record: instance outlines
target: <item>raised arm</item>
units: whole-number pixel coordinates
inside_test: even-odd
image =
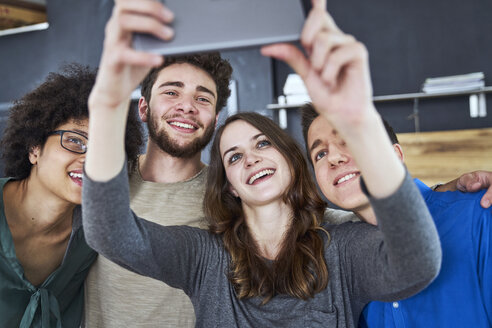
[[[134,272],[160,280],[173,287],[182,289],[190,295],[194,293],[199,285],[196,278],[207,264],[214,268],[218,265],[215,261],[211,265],[209,260],[218,261],[223,254],[216,239],[212,238],[208,231],[186,226],[164,226],[139,218],[130,210],[128,177],[125,164],[122,170],[113,178],[106,182],[98,182],[84,176],[83,197],[83,221],[85,237],[89,245],[99,253],[114,262]],[[204,258],[203,254],[210,255]]]
[[[90,119],[89,124],[89,139],[85,167],[85,171],[88,176],[96,181],[106,181],[115,176],[122,168],[125,157],[124,148],[124,134],[131,93],[135,89],[152,67],[159,66],[164,58],[158,55],[136,51],[131,46],[133,32],[141,32],[150,33],[162,39],[167,40],[173,37],[173,30],[165,24],[172,22],[173,14],[158,1],[146,0],[116,0],[112,15],[106,26],[103,52],[95,85],[89,98]]]
[[[326,0],[313,0],[313,8],[307,19],[301,35],[301,42],[308,57],[293,45],[280,44],[263,47],[261,53],[287,62],[301,77],[304,81],[315,108],[322,115],[335,127],[345,142],[358,165],[371,195],[377,198],[389,196],[401,185],[405,174],[403,165],[396,156],[387,137],[382,121],[372,102],[372,93],[367,52],[363,44],[341,31],[326,11]]]
[[[151,263],[154,255],[152,242],[160,240],[149,235],[156,231],[148,227],[150,223],[135,219],[129,208],[128,183],[127,178],[121,178],[125,163],[124,140],[125,128],[131,94],[151,68],[162,63],[163,58],[157,55],[135,51],[131,46],[132,34],[137,31],[150,33],[162,39],[170,39],[174,33],[166,24],[172,20],[172,13],[157,1],[147,0],[116,0],[112,15],[106,26],[104,47],[96,82],[89,98],[89,139],[85,167],[85,174],[83,188],[83,221],[86,238],[90,246],[118,263],[141,273],[153,275],[157,272],[157,264],[141,268],[137,261],[146,259]],[[103,182],[109,181],[117,176],[121,177],[106,186]]]
[[[280,44],[263,47],[261,53],[287,62],[303,79],[316,110],[335,127],[348,148],[362,174],[371,202],[379,223],[379,229],[361,225],[353,225],[373,232],[360,231],[351,240],[359,242],[350,243],[350,235],[346,235],[347,249],[347,264],[357,281],[352,281],[355,293],[361,293],[361,299],[380,298],[385,299],[410,293],[422,288],[437,275],[440,265],[441,253],[437,232],[422,197],[393,150],[381,119],[372,102],[372,94],[367,51],[362,44],[340,30],[326,11],[326,0],[313,0],[313,9],[309,15],[300,38],[307,57],[293,45]]]

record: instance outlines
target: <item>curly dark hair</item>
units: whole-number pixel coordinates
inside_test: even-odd
[[[0,144],[1,156],[5,163],[5,175],[19,179],[26,179],[30,174],[32,165],[29,160],[29,153],[33,147],[44,145],[49,134],[59,126],[72,120],[76,121],[88,119],[89,115],[87,101],[96,77],[96,71],[79,64],[72,63],[64,66],[59,73],[49,73],[45,81],[34,90],[28,93],[19,100],[15,101],[13,106],[10,110],[8,121]],[[132,110],[129,115],[126,131],[125,148],[127,153],[130,171],[136,169],[137,157],[144,142],[141,123],[136,112]]]
[[[141,94],[149,104],[151,97],[151,93],[152,87],[156,80],[159,72],[163,69],[173,64],[186,63],[193,65],[203,70],[209,74],[216,84],[217,92],[216,115],[224,107],[231,92],[229,88],[229,84],[233,70],[229,62],[221,57],[219,52],[213,52],[209,53],[175,56],[166,56],[162,65],[156,68],[152,69],[142,82],[141,89]]]

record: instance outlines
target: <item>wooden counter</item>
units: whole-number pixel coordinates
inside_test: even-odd
[[[432,185],[441,182],[446,182],[458,177],[463,173],[478,170],[487,170],[492,171],[492,128],[476,129],[433,132],[407,133],[397,134],[404,153],[404,160],[411,174],[415,177],[420,179],[428,185]]]

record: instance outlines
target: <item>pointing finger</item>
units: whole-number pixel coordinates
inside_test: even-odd
[[[304,54],[296,47],[290,44],[275,44],[262,47],[261,50],[262,55],[271,57],[286,62],[302,79],[306,78],[308,74],[310,69],[310,65],[309,61],[305,58]]]

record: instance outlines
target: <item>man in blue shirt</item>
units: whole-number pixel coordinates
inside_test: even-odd
[[[490,203],[490,191],[486,194],[485,190],[477,193],[447,192],[435,192],[420,181],[416,181],[434,219],[441,240],[443,255],[442,265],[440,274],[425,290],[414,296],[401,301],[392,303],[372,302],[366,307],[360,318],[360,327],[492,327],[492,210],[481,207],[480,202],[487,207]],[[328,121],[318,115],[312,106],[308,104],[302,108],[302,125],[308,156],[313,165],[317,181],[324,195],[337,206],[353,211],[358,218],[372,224],[377,224],[371,205],[360,189],[360,173],[347,148]],[[396,153],[403,159],[403,152],[391,127],[385,123],[386,127]],[[490,179],[490,174],[483,172],[484,179]]]

